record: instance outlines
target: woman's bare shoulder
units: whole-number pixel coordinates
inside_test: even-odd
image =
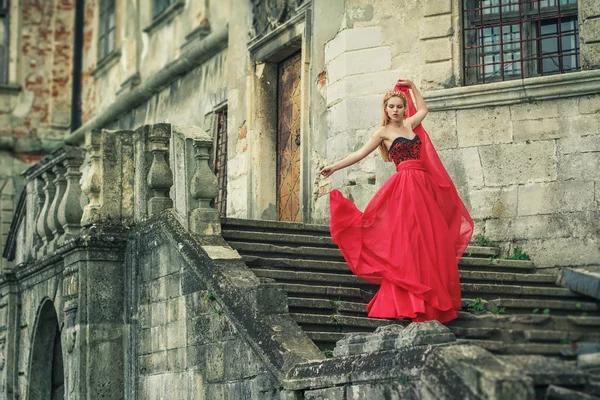
[[[380,126],[374,131],[372,135],[373,137],[377,137],[383,139],[385,139],[387,136],[387,126]]]

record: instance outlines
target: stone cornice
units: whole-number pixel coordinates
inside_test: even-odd
[[[424,97],[430,111],[438,111],[464,109],[479,108],[489,106],[498,106],[532,102],[600,93],[600,70],[591,70],[564,74],[485,84],[424,92]]]

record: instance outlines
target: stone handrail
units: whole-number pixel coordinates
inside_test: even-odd
[[[216,178],[209,164],[209,156],[212,145],[212,137],[200,128],[189,126],[176,126],[169,124],[144,125],[135,131],[123,130],[118,131],[96,130],[86,132],[85,141],[83,147],[63,146],[23,172],[26,182],[25,208],[17,224],[15,254],[17,264],[42,258],[53,254],[57,249],[80,233],[81,229],[100,224],[131,226],[173,208],[182,225],[193,233],[204,235],[220,234],[220,221],[217,211],[211,204],[217,193]]]

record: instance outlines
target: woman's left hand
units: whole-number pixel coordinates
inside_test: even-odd
[[[404,80],[400,79],[397,81],[397,85],[403,87],[410,87],[414,86],[414,84],[413,82],[409,80]]]

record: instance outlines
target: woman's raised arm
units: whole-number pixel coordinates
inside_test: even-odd
[[[428,109],[422,96],[417,88],[413,82],[409,80],[399,80],[397,84],[401,86],[409,87],[412,91],[416,102],[416,106],[417,110],[415,114],[406,120],[411,123],[411,128],[413,129],[421,123],[428,113]]]

